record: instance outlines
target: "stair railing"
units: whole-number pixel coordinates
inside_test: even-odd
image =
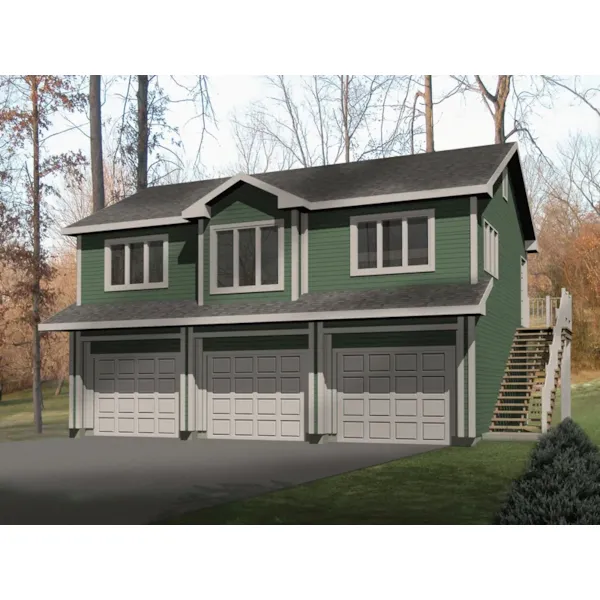
[[[556,297],[547,296],[543,297],[539,297],[529,298],[529,327],[545,327],[549,328],[554,326],[557,312],[560,301],[560,298]]]
[[[572,296],[562,287],[560,301],[556,313],[556,318],[553,329],[552,341],[549,348],[549,354],[548,361],[546,365],[545,378],[541,398],[542,402],[541,417],[541,429],[542,433],[546,432],[548,428],[548,417],[551,407],[551,395],[555,385],[555,377],[556,371],[559,365],[559,353],[562,343],[562,334],[564,330],[572,331]]]

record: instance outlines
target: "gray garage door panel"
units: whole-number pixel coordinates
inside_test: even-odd
[[[451,403],[454,396],[454,376],[455,368],[453,347],[342,349],[336,351],[338,422],[338,441],[449,445],[450,441],[451,417]]]

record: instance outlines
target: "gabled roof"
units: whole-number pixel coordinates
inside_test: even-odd
[[[73,235],[94,231],[121,229],[173,224],[210,216],[209,204],[221,194],[236,186],[245,184],[254,185],[276,196],[279,208],[303,208],[307,210],[318,210],[348,206],[477,195],[492,195],[494,186],[504,169],[508,166],[515,186],[526,239],[535,239],[516,143],[492,145],[307,168],[250,175],[237,175],[233,177],[154,187],[141,191],[64,229],[63,233]]]
[[[243,323],[289,322],[336,319],[375,318],[478,314],[486,314],[486,302],[493,285],[493,279],[486,277],[477,283],[413,285],[373,290],[321,292],[305,294],[296,301],[249,302],[232,304],[199,306],[195,300],[167,301],[131,301],[127,302],[72,305],[51,317],[38,327],[43,331],[53,331],[117,328],[204,325]]]

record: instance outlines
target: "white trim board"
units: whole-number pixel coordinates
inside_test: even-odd
[[[468,437],[475,438],[476,436],[476,346],[475,317],[470,315],[467,319],[468,371]]]
[[[470,198],[470,221],[469,219],[470,227],[470,281],[473,285],[478,282],[478,211],[478,204],[476,195]]]
[[[300,279],[299,281],[300,273],[299,263],[300,257],[300,252],[299,213],[298,209],[293,209],[291,213],[291,301],[295,301],[299,298]]]
[[[204,258],[204,237],[206,222],[203,218],[198,221],[198,229],[197,270],[197,299],[198,305],[202,306],[204,303],[204,283],[205,279]]]
[[[189,224],[188,220],[180,216],[174,216],[170,217],[166,217],[150,219],[143,219],[131,221],[116,222],[104,223],[96,225],[70,226],[61,229],[61,234],[66,235],[76,235],[88,233],[134,229],[163,226],[182,224]]]
[[[76,303],[78,306],[81,305],[82,297],[81,277],[82,271],[82,239],[80,234],[77,238],[76,263]]]
[[[309,245],[308,247],[309,239],[309,213],[303,211],[300,216],[301,230],[300,238],[301,254],[301,285],[300,294],[306,294],[309,290]]]
[[[457,365],[456,388],[457,398],[456,402],[457,408],[457,416],[456,423],[457,431],[456,433],[457,437],[465,437],[465,423],[464,418],[465,414],[465,383],[464,379],[465,373],[465,365],[464,356],[465,352],[464,341],[464,317],[460,316],[457,318],[456,343],[456,361]]]
[[[97,321],[73,323],[48,323],[39,325],[39,331],[60,331],[115,328],[166,327],[198,325],[241,324],[304,321],[320,321],[350,319],[391,318],[440,316],[485,315],[485,296],[478,305],[464,305],[441,307],[399,308],[364,310],[291,313],[252,315],[234,315],[207,317],[173,318],[155,319],[138,319],[123,321]],[[491,289],[490,283],[487,289]]]
[[[293,204],[291,207],[306,207],[307,201],[302,198],[278,188],[250,175],[241,173],[232,177],[202,197],[182,212],[182,217],[186,219],[191,219],[206,216],[206,205],[223,193],[238,183],[243,182],[277,196],[278,200],[281,199]]]

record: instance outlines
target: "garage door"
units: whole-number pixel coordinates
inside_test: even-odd
[[[388,348],[361,350],[336,350],[338,419],[338,437],[339,441],[398,443],[417,443],[446,445],[450,443],[450,400],[454,384],[454,348]]]
[[[303,440],[305,431],[305,399],[308,379],[307,364],[307,353],[303,351],[277,352],[206,353],[207,370],[208,436],[215,438],[232,438],[278,440]]]
[[[96,435],[111,435],[161,437],[175,437],[179,435],[178,419],[180,370],[177,356],[146,354],[142,356],[94,356],[94,390],[95,422],[94,431]]]

